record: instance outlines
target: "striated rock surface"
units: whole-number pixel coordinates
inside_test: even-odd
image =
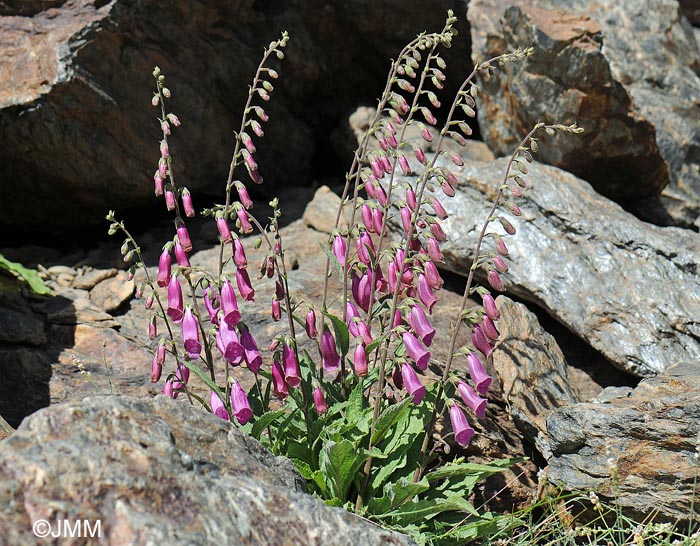
[[[700,215],[700,53],[692,31],[675,0],[636,0],[622,3],[606,0],[593,4],[580,0],[518,0],[473,0],[469,6],[474,60],[484,60],[511,48],[535,46],[535,54],[525,62],[509,67],[505,73],[497,69],[495,77],[482,83],[481,106],[478,113],[483,136],[497,155],[507,155],[536,121],[578,123],[587,130],[579,140],[560,137],[541,156],[542,161],[559,166],[589,181],[598,191],[620,202],[637,202],[646,197],[651,198],[637,205],[640,214],[662,223],[694,224]],[[664,188],[660,207],[653,197]]]
[[[534,163],[527,178],[530,187],[518,204],[523,209],[521,218],[509,217],[519,232],[506,240],[510,251],[510,272],[503,277],[508,291],[540,305],[621,369],[638,376],[654,375],[679,362],[692,362],[700,360],[700,262],[700,234],[674,227],[662,228],[644,223],[594,191],[589,184],[559,169]],[[502,181],[507,163],[505,158],[489,163],[465,163],[464,167],[453,169],[460,180],[456,198],[443,200],[450,217],[442,225],[449,239],[443,246],[447,269],[463,275],[467,274],[478,232],[487,216],[496,190]],[[499,224],[494,230],[503,233]]]
[[[508,405],[509,412],[520,432],[548,459],[551,455],[547,438],[546,418],[551,412],[560,407],[578,402],[581,398],[575,387],[571,385],[567,363],[555,339],[542,328],[534,315],[526,307],[500,295],[496,301],[501,317],[498,325],[501,335],[496,349],[493,353],[493,366],[501,380],[503,396]]]
[[[176,545],[205,544],[248,544],[252,545],[320,543],[330,545],[414,545],[408,537],[380,529],[338,508],[332,508],[303,491],[303,480],[289,460],[273,456],[257,442],[225,421],[183,403],[160,396],[149,400],[124,397],[101,397],[41,410],[25,421],[18,430],[0,444],[0,474],[3,486],[0,492],[0,532],[8,544],[33,543],[32,524],[41,518],[53,523],[59,519],[101,521],[101,544],[127,544],[166,543]]]
[[[693,489],[698,470],[697,454],[700,443],[700,368],[696,362],[687,365],[681,364],[671,367],[661,376],[644,380],[631,392],[620,392],[618,397],[609,396],[605,403],[576,404],[553,411],[547,418],[547,427],[552,455],[549,461],[548,478],[550,482],[567,490],[582,490],[595,489],[598,493],[616,501],[628,514],[644,518],[657,513],[657,519],[687,522],[690,514],[692,498],[697,499],[699,491]]]
[[[0,132],[3,144],[0,154],[0,217],[4,223],[44,231],[101,222],[107,210],[148,203],[152,197],[152,177],[158,157],[159,128],[155,122],[156,110],[150,105],[153,66],[160,66],[173,92],[170,108],[181,118],[182,127],[172,135],[171,147],[179,182],[191,189],[220,194],[227,174],[233,140],[249,85],[265,47],[285,29],[292,36],[269,109],[270,123],[264,128],[268,136],[258,145],[258,162],[267,181],[266,191],[306,182],[317,143],[311,130],[329,134],[340,118],[361,100],[374,100],[384,85],[388,63],[410,39],[425,29],[442,29],[447,9],[459,7],[457,0],[434,0],[412,4],[395,0],[378,4],[364,0],[348,4],[317,1],[267,2],[170,1],[70,0],[62,1],[0,4]],[[463,42],[447,53],[462,74],[467,44]],[[348,59],[362,59],[349,70]]]

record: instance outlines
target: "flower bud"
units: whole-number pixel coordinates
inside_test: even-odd
[[[284,372],[280,363],[276,360],[274,360],[272,368],[273,388],[273,392],[276,397],[281,401],[282,401],[287,397],[288,393],[288,389],[287,384],[284,378]]]
[[[241,233],[245,234],[252,233],[253,229],[249,221],[247,212],[243,209],[240,209],[236,212]]]
[[[497,271],[493,270],[488,272],[487,276],[487,280],[491,287],[496,290],[501,292],[505,289],[501,278]]]
[[[328,329],[324,329],[322,336],[321,348],[322,356],[322,363],[325,370],[331,373],[336,372],[340,364],[340,357],[337,352],[335,340],[332,334]]]
[[[245,392],[240,385],[237,380],[233,379],[233,383],[231,389],[231,405],[232,403],[233,414],[241,425],[245,424],[252,418],[253,414],[251,409]]]
[[[332,247],[333,254],[338,261],[341,267],[345,271],[347,246],[344,237],[339,234],[335,236]]]
[[[154,192],[156,196],[160,196],[163,195],[164,189],[164,182],[163,177],[162,179],[158,170],[154,175]]]
[[[157,330],[156,317],[152,315],[149,321],[149,338],[154,340],[157,335]]]
[[[168,122],[166,121],[162,121],[161,124],[161,128],[164,135],[166,135],[166,136],[171,134],[170,126]]]
[[[403,384],[406,388],[408,394],[412,396],[414,404],[420,404],[426,393],[426,388],[420,381],[417,375],[410,364],[404,363],[401,368],[401,375]]]
[[[508,266],[501,256],[497,254],[492,260],[494,266],[499,272],[504,273],[508,271]]]
[[[508,249],[503,239],[498,239],[497,243],[496,244],[496,248],[497,252],[503,256],[508,257],[509,253]]]
[[[187,229],[184,224],[180,224],[176,230],[178,239],[183,248],[186,252],[190,252],[192,249],[192,243]]]
[[[172,211],[175,210],[176,206],[175,200],[175,196],[172,190],[169,186],[165,191],[165,199],[166,207],[168,211]]]
[[[456,403],[453,402],[449,409],[450,419],[453,431],[454,431],[455,439],[460,446],[465,447],[469,444],[475,433],[474,429],[469,424],[463,412]]]
[[[500,320],[500,313],[496,306],[494,298],[489,294],[484,294],[482,297],[482,301],[485,313],[488,317],[494,321]]]
[[[421,132],[421,136],[424,140],[428,142],[432,142],[432,136],[428,128],[424,128]]]
[[[272,319],[276,322],[281,319],[281,308],[280,301],[275,297],[273,296],[271,306],[271,315]]]
[[[368,364],[366,350],[363,344],[361,343],[356,346],[354,353],[353,363],[353,367],[355,374],[359,377],[363,377],[367,375],[368,371]]]
[[[429,257],[434,261],[439,262],[444,262],[444,257],[440,249],[439,244],[437,240],[431,237],[427,239],[428,253]]]
[[[486,371],[481,361],[475,353],[470,352],[467,357],[469,372],[478,392],[483,395],[487,392],[489,387],[493,380]]]
[[[195,212],[192,201],[191,194],[185,187],[182,192],[182,200],[183,208],[187,217],[195,217]]]
[[[170,281],[171,271],[171,259],[170,254],[167,249],[164,249],[161,254],[159,260],[159,265],[157,277],[157,282],[158,286],[163,287],[167,286]]]
[[[405,155],[401,154],[400,153],[398,162],[404,176],[407,176],[411,174],[411,169],[407,159]]]
[[[188,257],[185,251],[180,242],[176,240],[174,247],[174,251],[177,263],[180,267],[187,268],[191,267]]]
[[[219,233],[220,238],[223,243],[228,243],[232,242],[232,235],[227,222],[225,218],[221,216],[216,218],[217,229]]]
[[[165,116],[172,125],[177,127],[181,125],[179,118],[175,114],[171,113],[169,113]]]
[[[484,316],[481,324],[482,330],[487,337],[496,342],[499,339],[500,333],[491,319],[487,316]]]
[[[211,412],[218,417],[226,421],[229,421],[230,417],[228,412],[225,407],[222,400],[215,391],[210,391],[210,404]]]
[[[327,413],[328,409],[327,403],[323,392],[320,387],[316,387],[313,392],[314,404],[317,413],[320,414]]]
[[[253,208],[253,204],[246,187],[242,183],[238,183],[236,186],[239,195],[239,199],[241,203],[245,208],[247,210]]]
[[[306,332],[309,338],[314,339],[317,337],[318,333],[316,325],[316,315],[314,309],[309,309],[306,316],[306,320],[305,324]]]

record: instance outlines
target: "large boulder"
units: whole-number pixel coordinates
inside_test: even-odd
[[[514,237],[505,237],[510,251],[509,272],[503,277],[508,291],[539,305],[620,368],[636,376],[655,375],[675,363],[699,361],[700,357],[700,329],[697,319],[700,314],[700,235],[692,231],[673,227],[662,228],[642,222],[613,202],[601,196],[585,181],[554,167],[533,163],[529,168],[528,182],[531,186],[518,203],[522,210],[522,218],[511,218],[518,231]],[[447,269],[466,276],[472,259],[478,233],[487,217],[496,191],[502,182],[508,159],[502,158],[490,163],[468,162],[462,167],[451,167],[460,181],[455,198],[443,200],[450,217],[442,223],[449,240],[442,247]],[[487,240],[484,250],[493,252],[493,243]],[[492,231],[503,233],[500,223]]]
[[[536,53],[526,61],[495,72],[495,77],[482,83],[482,102],[478,117],[483,136],[497,155],[507,155],[536,121],[578,123],[587,130],[580,139],[559,138],[539,156],[545,162],[559,166],[589,181],[598,191],[618,201],[636,205],[639,213],[658,222],[692,225],[700,216],[700,112],[697,99],[700,95],[700,53],[691,28],[675,0],[636,0],[628,2],[602,1],[594,4],[581,0],[473,0],[469,6],[474,61],[483,60],[510,49],[533,46]],[[655,197],[665,186],[661,199],[662,208]]]
[[[187,2],[74,0],[66,2],[31,2],[24,6],[4,6],[0,11],[0,181],[0,222],[44,231],[101,222],[107,210],[148,203],[153,191],[151,177],[157,165],[160,130],[155,118],[161,113],[150,105],[154,65],[160,66],[173,93],[170,107],[183,121],[172,137],[171,148],[179,184],[221,196],[233,146],[233,129],[237,130],[248,87],[265,46],[287,29],[291,38],[269,108],[271,122],[265,128],[268,137],[258,145],[262,173],[270,184],[265,190],[308,182],[313,154],[325,154],[330,146],[312,133],[328,134],[343,116],[361,100],[373,101],[383,86],[389,62],[419,31],[442,29],[447,9],[459,4],[456,0],[432,0],[428,2],[375,2],[330,3],[318,1],[266,2]],[[457,74],[469,70],[466,39],[447,53]]]
[[[101,544],[247,544],[254,545],[319,543],[329,545],[414,545],[408,537],[379,528],[339,508],[333,508],[304,492],[304,481],[289,460],[271,454],[255,440],[237,430],[232,424],[189,405],[161,396],[149,399],[110,396],[89,398],[81,402],[53,406],[33,414],[10,437],[0,442],[0,474],[3,486],[0,490],[0,530],[7,544],[35,543],[32,525],[44,519],[57,531],[60,521],[87,520],[93,530],[99,521]]]
[[[567,490],[595,490],[598,494],[616,502],[629,515],[639,518],[653,517],[672,522],[687,522],[691,516],[693,499],[697,497],[698,448],[700,441],[700,368],[696,362],[689,365],[677,364],[658,377],[642,380],[635,390],[615,389],[598,403],[577,404],[555,410],[547,418],[547,430],[552,456],[549,460],[548,477],[550,482]]]

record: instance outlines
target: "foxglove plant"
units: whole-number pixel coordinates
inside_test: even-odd
[[[170,140],[181,121],[165,107],[172,95],[159,68],[152,72],[157,84],[151,105],[160,108],[160,154],[153,180],[155,193],[174,214],[174,238],[163,246],[155,280],[145,266],[140,247],[122,223],[109,212],[110,234],[120,231],[126,236],[122,249],[125,262],[135,261],[129,272],[142,267],[145,279],[137,292],[147,294],[150,339],[157,338],[159,326],[164,326],[151,367],[151,381],[158,382],[170,356],[175,368],[165,376],[163,393],[174,398],[184,391],[190,403],[197,403],[223,419],[234,421],[278,452],[290,456],[319,494],[358,512],[387,518],[401,526],[400,505],[413,505],[438,477],[426,473],[437,445],[432,443],[436,423],[448,407],[455,443],[466,447],[475,433],[461,405],[484,419],[491,378],[483,365],[497,343],[500,313],[488,288],[473,285],[478,270],[496,292],[504,289],[508,252],[504,239],[517,231],[507,216],[518,217],[521,210],[505,194],[518,198],[527,187],[523,177],[538,145],[535,133],[580,130],[575,127],[537,124],[514,153],[480,235],[445,363],[436,362],[430,350],[437,330],[431,322],[443,284],[437,265],[444,260],[440,245],[448,238],[440,223],[449,216],[442,201],[454,196],[460,179],[454,169],[464,164],[460,154],[442,150],[446,137],[463,146],[472,129],[460,116],[475,117],[478,75],[529,56],[531,49],[504,54],[478,64],[461,85],[439,130],[436,114],[446,75],[440,48],[452,45],[455,19],[451,11],[441,32],[422,34],[405,46],[392,64],[375,116],[357,149],[342,192],[342,203],[352,205],[349,226],[340,228],[341,206],[328,241],[322,301],[305,305],[305,316],[289,290],[277,199],[270,201],[273,213],[266,226],[251,211],[254,205],[242,177],[257,185],[264,182],[256,155],[268,116],[262,105],[271,99],[278,73],[270,66],[274,57],[283,60],[288,34],[268,45],[251,84],[227,177],[224,202],[202,212],[212,218],[220,243],[217,271],[205,271],[191,264],[192,241],[185,222],[195,215],[191,192],[177,184]],[[258,297],[249,270],[246,246],[253,231],[260,233],[254,245],[265,253],[256,277],[273,279],[275,288],[269,300],[271,318],[281,329],[262,352],[240,306]],[[476,472],[457,461],[441,482],[440,496],[472,486],[451,478]],[[414,126],[424,142],[434,142],[430,153],[418,142],[407,139],[407,129]],[[318,357],[299,350],[298,323]],[[471,329],[471,346],[456,347],[461,325]],[[207,386],[208,397],[188,385],[190,370]],[[460,508],[434,497],[435,514]],[[470,381],[452,366],[455,358],[464,358]],[[431,361],[443,371],[437,382],[426,375]],[[335,270],[341,287],[338,297],[329,298]],[[467,308],[468,297],[480,294],[483,305]],[[247,393],[240,382],[247,373],[254,386]],[[503,470],[496,464],[482,475]],[[504,234],[488,230],[496,222]],[[401,225],[396,235],[388,227]],[[399,506],[387,499],[402,498]]]

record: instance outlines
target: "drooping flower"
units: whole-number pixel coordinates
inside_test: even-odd
[[[242,329],[240,336],[240,342],[244,350],[244,358],[248,367],[253,373],[257,374],[262,364],[262,359],[256,342],[253,336],[248,329]]]
[[[471,336],[472,342],[475,348],[481,352],[486,358],[490,355],[493,349],[492,345],[488,340],[483,331],[480,325],[476,325],[472,331]]]
[[[152,316],[149,321],[149,338],[154,340],[157,335],[157,332],[156,317]]]
[[[335,236],[332,247],[333,254],[338,261],[341,267],[341,269],[345,270],[347,245],[345,240],[342,235],[339,234]]]
[[[222,243],[230,243],[232,240],[232,235],[227,222],[225,218],[221,216],[216,218],[217,229],[219,233]]]
[[[506,273],[509,269],[508,265],[507,264],[499,254],[492,259],[492,261],[496,270],[502,273]]]
[[[180,224],[177,228],[177,235],[178,239],[186,253],[192,251],[192,243],[187,229],[184,224]]]
[[[222,322],[219,326],[216,336],[216,343],[217,347],[226,361],[230,364],[235,366],[240,364],[244,358],[244,349],[240,342],[238,335],[235,328],[229,326],[226,322]]]
[[[173,382],[172,380],[167,380],[164,384],[162,392],[162,394],[171,398],[176,398],[178,394],[174,393]]]
[[[418,305],[414,305],[411,310],[408,316],[408,323],[416,334],[427,347],[430,346],[435,335],[436,330],[430,323],[422,308]]]
[[[162,363],[159,363],[156,355],[154,355],[152,362],[152,366],[150,378],[150,382],[154,383],[158,382],[161,376],[162,372]]]
[[[307,313],[306,318],[305,326],[306,332],[310,339],[315,339],[318,334],[316,323],[316,315],[314,310],[310,308]]]
[[[279,299],[274,295],[271,301],[271,315],[272,319],[276,322],[281,319],[281,307]]]
[[[494,321],[500,320],[500,313],[496,306],[494,298],[489,294],[484,294],[482,297],[482,301],[485,313],[490,318]]]
[[[180,267],[187,268],[191,267],[188,257],[184,249],[177,239],[174,244],[174,251],[177,263]]]
[[[412,188],[408,188],[405,193],[405,195],[406,203],[410,210],[415,211],[417,207],[417,202],[416,198],[415,193]]]
[[[368,326],[364,321],[360,320],[356,322],[357,330],[357,337],[361,338],[364,344],[367,345],[372,344],[373,338],[370,332],[370,328]]]
[[[182,192],[182,197],[181,195],[182,200],[183,208],[187,217],[195,217],[195,211],[194,209],[191,194],[185,187]]]
[[[228,421],[230,418],[229,414],[224,405],[221,399],[215,391],[210,391],[210,405],[212,413],[222,419]]]
[[[168,307],[166,313],[175,323],[179,323],[183,319],[184,311],[181,285],[176,275],[172,275],[168,287]]]
[[[483,395],[487,392],[489,387],[493,380],[488,374],[479,358],[474,352],[470,352],[467,358],[470,375],[478,392]]]
[[[272,370],[273,386],[273,392],[278,399],[282,402],[288,395],[288,387],[286,382],[284,378],[284,372],[280,363],[275,359],[273,362]]]
[[[504,285],[502,280],[500,276],[496,270],[490,270],[487,275],[487,280],[492,288],[498,291],[504,291]]]
[[[434,198],[432,202],[432,206],[438,218],[443,219],[441,220],[447,219],[448,215],[441,202],[436,198]]]
[[[426,307],[430,313],[432,313],[432,309],[436,302],[437,302],[437,298],[434,294],[424,274],[420,273],[418,277],[418,296],[421,301]]]
[[[431,261],[426,261],[424,265],[424,272],[430,286],[433,290],[438,290],[442,288],[444,282],[438,271],[436,265]]]
[[[234,263],[237,268],[241,268],[245,269],[247,266],[247,259],[243,245],[239,238],[235,238],[233,241],[233,257]]]
[[[370,232],[375,232],[373,216],[371,207],[366,203],[361,206],[361,217],[362,221],[366,228]]]
[[[412,230],[412,215],[410,209],[406,207],[401,207],[400,214],[404,231],[405,238],[409,238]]]
[[[466,417],[461,409],[457,404],[453,402],[450,407],[449,414],[450,412],[450,419],[457,443],[463,447],[465,447],[469,444],[475,433],[474,429],[469,424]]]
[[[235,185],[239,195],[239,199],[245,208],[245,209],[249,209],[253,207],[253,203],[246,188],[241,182]]]
[[[250,302],[254,301],[255,291],[252,286],[248,273],[246,269],[237,268],[236,273],[236,280],[238,288],[240,294],[243,299]]]
[[[247,395],[235,378],[231,387],[231,399],[233,414],[241,425],[245,424],[252,418],[253,414],[248,401]]]
[[[493,322],[488,316],[484,316],[481,324],[482,330],[486,336],[493,341],[497,341],[500,335],[500,333]]]
[[[285,343],[283,347],[283,356],[285,380],[290,387],[295,388],[299,386],[301,382],[301,373],[298,361],[294,351],[290,344]]]
[[[405,155],[401,154],[399,154],[399,158],[398,162],[404,176],[409,176],[411,173],[411,169],[408,161]]]
[[[161,254],[159,260],[159,265],[157,277],[157,282],[158,286],[163,287],[167,286],[170,280],[171,272],[171,257],[169,251],[166,249],[164,249]]]
[[[368,371],[368,364],[366,350],[363,344],[359,343],[356,347],[354,353],[353,363],[353,367],[355,374],[359,377],[363,377],[367,375]]]
[[[444,262],[444,257],[440,249],[439,244],[437,240],[431,237],[427,239],[428,253],[429,257],[434,261],[439,262]]]
[[[236,296],[230,281],[226,280],[222,283],[221,290],[221,310],[223,314],[223,321],[232,328],[236,326],[240,320],[241,317],[237,302]]]
[[[417,366],[422,370],[426,370],[431,355],[429,351],[418,341],[414,335],[409,332],[404,332],[402,335],[402,339],[407,353],[411,359],[415,361]]]
[[[350,334],[357,338],[359,334],[357,328],[357,322],[354,318],[359,318],[359,312],[355,305],[351,302],[349,300],[346,304],[346,308],[345,321],[348,327]]]
[[[503,256],[508,256],[509,252],[507,247],[503,239],[498,239],[497,243],[496,244],[496,249],[499,254]]]
[[[219,310],[219,302],[218,295],[215,288],[211,286],[207,286],[203,292],[203,300],[212,324],[217,325],[219,324],[218,312]]]
[[[373,216],[375,231],[376,233],[381,235],[385,230],[384,221],[384,214],[382,210],[378,209],[373,209]]]
[[[358,238],[356,244],[358,259],[363,263],[370,266],[371,260],[371,256],[375,254],[375,249],[371,238],[367,232],[363,231]]]
[[[420,381],[420,380],[410,364],[404,363],[402,366],[401,371],[402,381],[408,393],[413,396],[413,400],[414,404],[420,404],[426,393],[426,388]]]
[[[188,306],[185,310],[182,322],[182,334],[185,350],[188,356],[192,359],[198,358],[201,352],[201,345],[199,335],[199,330],[197,320],[194,315],[191,308]]]
[[[314,404],[316,410],[318,414],[322,414],[327,412],[328,408],[324,393],[320,387],[316,387],[313,392]]]
[[[157,197],[163,195],[164,189],[164,181],[157,170],[153,177],[154,183],[154,192]]]
[[[324,329],[322,336],[321,347],[322,357],[322,361],[324,369],[332,373],[337,371],[340,364],[340,357],[338,354],[336,347],[335,339],[332,334],[328,329]]]
[[[250,233],[254,230],[250,223],[246,209],[239,209],[236,213],[238,220],[240,228],[240,232],[245,234]]]
[[[435,239],[439,242],[443,242],[447,240],[447,238],[439,223],[435,222],[430,225],[430,229]]]
[[[480,397],[468,384],[463,381],[459,381],[457,389],[464,403],[482,420],[485,416],[487,400]]]

